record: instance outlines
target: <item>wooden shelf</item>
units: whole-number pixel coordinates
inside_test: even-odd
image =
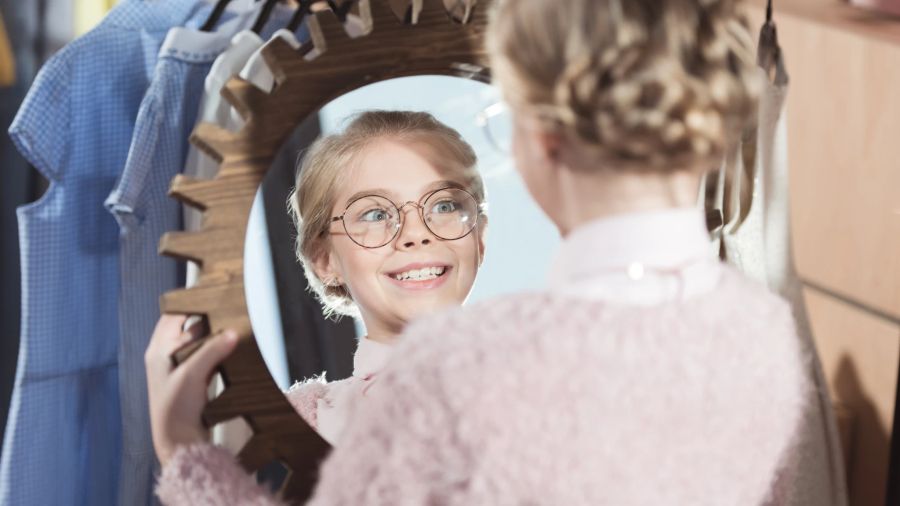
[[[823,24],[833,28],[858,34],[862,36],[891,43],[900,47],[900,17],[873,11],[853,6],[842,0],[773,0],[776,24],[780,16],[787,15]],[[747,5],[755,7],[765,8],[766,0],[746,0]]]

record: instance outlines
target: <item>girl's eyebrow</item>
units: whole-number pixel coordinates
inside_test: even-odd
[[[397,201],[395,192],[382,188],[371,189],[363,190],[352,195],[345,202],[344,207],[346,207],[356,200],[363,197],[374,195],[384,197],[393,202]],[[428,184],[423,189],[423,194],[439,189],[446,188],[455,188],[465,190],[468,189],[461,183],[449,180],[441,180]]]
[[[430,191],[446,188],[454,188],[459,189],[466,190],[466,187],[462,184],[458,182],[449,180],[439,180],[441,181],[436,181],[427,185],[423,189],[423,193],[426,193]]]
[[[346,207],[356,200],[363,197],[372,195],[381,196],[386,198],[391,201],[394,196],[393,192],[386,189],[377,188],[375,189],[370,189],[361,191],[354,194],[349,197],[345,202],[344,207]]]

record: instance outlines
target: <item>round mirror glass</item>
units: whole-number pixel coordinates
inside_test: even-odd
[[[423,76],[383,81],[338,97],[298,127],[280,151],[258,194],[249,219],[244,266],[246,297],[253,330],[273,378],[283,390],[296,381],[323,373],[333,382],[353,373],[353,356],[358,338],[367,334],[363,323],[350,318],[326,319],[321,306],[310,291],[295,253],[296,230],[287,212],[287,198],[294,184],[294,175],[306,149],[317,137],[341,132],[356,114],[370,110],[424,111],[458,132],[476,153],[478,169],[485,184],[487,206],[483,208],[488,224],[484,238],[484,259],[466,303],[487,299],[501,294],[542,287],[548,263],[559,239],[556,229],[532,200],[514,167],[510,151],[511,121],[496,88],[475,81],[441,76]],[[437,220],[451,221],[455,227],[467,221],[458,209],[465,209],[465,199],[458,192],[442,194],[418,202],[429,230],[441,232]],[[387,204],[360,208],[370,214],[361,217],[371,229],[374,222],[384,234],[383,222],[399,211],[408,219],[414,216],[406,206],[401,212]],[[428,276],[441,276],[440,267],[414,269],[397,275],[399,282],[424,280]]]

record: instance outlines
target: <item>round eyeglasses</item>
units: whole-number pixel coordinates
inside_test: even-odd
[[[342,215],[333,217],[331,222],[342,221],[344,230],[353,242],[364,248],[379,248],[394,240],[402,227],[402,210],[408,205],[413,205],[418,209],[420,217],[429,231],[438,238],[444,240],[457,240],[469,234],[475,227],[482,208],[470,193],[462,189],[449,187],[432,191],[422,196],[418,202],[409,201],[399,206],[385,197],[377,195],[368,195],[360,197],[350,202]]]
[[[508,106],[502,102],[496,102],[482,109],[477,115],[475,119],[476,123],[482,130],[489,145],[499,153],[503,155],[510,155],[512,152],[511,142],[513,129],[512,117]]]

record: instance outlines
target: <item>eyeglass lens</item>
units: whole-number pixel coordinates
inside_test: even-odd
[[[393,240],[399,231],[402,219],[396,205],[385,197],[372,195],[363,197],[351,203],[344,213],[343,220],[345,230],[353,241],[363,247],[372,248],[383,246]],[[467,192],[452,187],[432,193],[422,205],[421,215],[427,228],[437,237],[446,240],[456,240],[466,235],[474,228],[477,218],[478,206],[474,198]]]

